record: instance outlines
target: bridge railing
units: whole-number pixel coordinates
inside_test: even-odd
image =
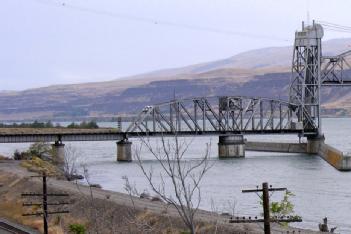
[[[216,132],[277,132],[298,131],[303,130],[296,123],[296,117],[294,113],[295,106],[285,101],[266,98],[235,96],[222,96],[220,97],[203,97],[187,99],[174,100],[169,102],[151,106],[146,106],[129,126],[126,131],[128,133],[135,133],[139,132],[146,133],[169,132],[187,132],[191,133]]]

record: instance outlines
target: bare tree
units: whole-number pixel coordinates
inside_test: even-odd
[[[227,202],[225,211],[228,212],[229,215],[233,217],[237,216],[236,215],[236,212],[237,202],[236,198],[233,198],[233,200],[228,200]]]
[[[92,187],[93,184],[91,183],[90,178],[89,172],[86,164],[82,164],[83,171],[84,175],[84,178],[87,184],[88,184],[89,190],[90,214],[91,220],[93,220],[93,227],[96,234],[99,234],[99,227],[97,221],[98,223],[98,210],[96,206],[95,205],[93,192]]]
[[[135,184],[131,184],[128,177],[126,176],[121,177],[124,181],[124,188],[125,190],[128,194],[132,203],[132,209],[129,209],[128,212],[125,217],[128,223],[134,227],[141,233],[155,233],[154,229],[146,220],[138,219],[137,215],[138,211],[136,207],[134,198],[140,196],[140,195],[136,188]]]
[[[213,165],[209,160],[210,156],[210,143],[206,144],[204,155],[201,160],[186,160],[184,157],[191,143],[186,141],[185,138],[179,138],[176,133],[174,136],[167,138],[161,136],[160,143],[154,144],[150,143],[150,138],[144,137],[140,137],[142,144],[134,150],[134,156],[137,160],[138,164],[149,183],[153,191],[165,201],[176,209],[183,222],[189,229],[191,233],[195,233],[195,216],[198,210],[201,200],[201,193],[200,184],[206,173]],[[155,179],[153,167],[147,168],[143,162],[141,151],[144,145],[150,153],[151,153],[161,167],[160,173],[158,174],[159,180]],[[170,183],[172,192],[168,192],[166,186],[166,181]]]
[[[67,145],[65,148],[65,152],[64,163],[63,168],[64,174],[67,180],[81,179],[82,178],[77,175],[78,164],[81,157],[81,153],[75,148],[70,145]]]

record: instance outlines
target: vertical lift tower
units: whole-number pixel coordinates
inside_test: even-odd
[[[322,51],[321,40],[324,34],[322,26],[313,22],[311,26],[306,26],[302,22],[302,30],[295,33],[295,38],[293,50],[292,74],[290,86],[289,101],[297,106],[296,113],[298,120],[298,122],[304,130],[303,136],[307,137],[308,141],[308,150],[312,153],[316,153],[320,141],[324,139],[322,131],[321,114],[321,97],[320,99],[321,81]]]

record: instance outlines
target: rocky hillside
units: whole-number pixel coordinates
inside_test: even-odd
[[[66,120],[88,118],[110,118],[120,114],[132,114],[140,110],[143,106],[166,101],[173,98],[174,94],[178,97],[229,95],[259,96],[281,98],[287,98],[289,79],[290,81],[291,47],[278,47],[249,51],[223,60],[174,69],[170,69],[106,82],[53,86],[16,92],[0,92],[0,121],[47,119]],[[323,99],[326,115],[351,115],[351,88],[345,88],[337,89],[323,88]],[[324,54],[337,54],[351,48],[351,39],[338,39],[329,41],[324,44]]]

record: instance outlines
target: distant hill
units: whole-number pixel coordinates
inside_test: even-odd
[[[287,98],[292,56],[292,47],[276,47],[272,48],[266,48],[245,52],[226,59],[178,68],[162,70],[136,76],[123,78],[105,82],[64,85],[58,85],[15,92],[4,91],[0,92],[0,121],[31,120],[44,120],[48,119],[65,120],[89,118],[111,118],[119,114],[134,113],[146,105],[162,102],[172,98],[175,91],[177,97],[223,95],[235,95],[258,96]],[[335,90],[331,88],[324,88],[323,97],[326,115],[351,115],[351,90],[347,88]],[[337,39],[326,41],[323,45],[323,53],[329,55],[338,54],[351,48],[351,38],[346,39]]]
[[[236,70],[249,69],[258,72],[290,71],[292,59],[292,46],[288,46],[286,47],[272,47],[253,50],[241,53],[225,59],[183,67],[152,72],[136,77],[140,78],[151,77],[173,76],[183,74],[197,74],[227,68]],[[346,38],[342,39],[332,39],[323,43],[323,55],[337,55],[347,50],[351,50],[351,38]]]

